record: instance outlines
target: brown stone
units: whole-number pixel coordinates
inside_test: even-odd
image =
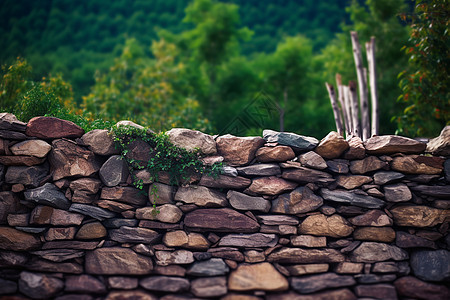
[[[326,216],[322,214],[308,216],[299,226],[299,233],[306,234],[321,236],[327,236],[337,238],[345,237],[351,235],[353,229],[347,221],[342,217],[338,215]]]
[[[234,271],[230,274],[228,284],[228,289],[234,291],[250,291],[254,290],[275,291],[281,291],[286,290],[290,287],[285,277],[278,272],[270,263],[264,262],[262,263],[247,265],[241,265]]]
[[[0,164],[8,166],[33,166],[42,164],[45,160],[45,158],[39,158],[34,156],[30,156],[18,155],[16,156],[0,156]]]
[[[7,221],[8,225],[12,227],[19,226],[28,226],[29,224],[29,220],[30,214],[13,214],[11,213],[7,215]]]
[[[187,187],[180,187],[175,195],[175,200],[190,204],[195,204],[202,207],[223,207],[227,206],[228,202],[225,195],[215,190],[213,190],[203,186],[191,186]]]
[[[418,192],[423,195],[426,195],[438,198],[450,199],[450,185],[439,186],[433,185],[435,186],[419,185],[417,186],[412,186],[411,188],[414,192]],[[437,207],[436,203],[438,203],[442,206],[447,206],[444,208],[450,208],[450,202],[446,201],[447,202],[437,202],[435,201],[433,206]],[[447,205],[441,205],[445,203]]]
[[[97,179],[91,178],[81,178],[71,182],[69,186],[73,193],[72,198],[72,202],[83,203],[92,203],[93,200],[95,200],[96,194],[99,190],[101,186],[101,181]]]
[[[362,273],[364,265],[363,263],[344,262],[340,262],[336,267],[334,271],[339,274],[357,274]]]
[[[260,225],[253,219],[228,208],[224,208],[220,209],[198,209],[191,212],[186,215],[184,221],[185,226],[192,230],[197,231],[205,230],[209,231],[226,232],[250,233],[258,231]]]
[[[322,292],[305,295],[299,295],[291,291],[291,292],[283,294],[277,294],[269,295],[265,298],[268,300],[357,300],[356,296],[348,289],[339,289]]]
[[[391,259],[396,261],[408,259],[408,253],[404,250],[395,246],[390,245],[382,243],[372,242],[364,242],[358,247],[350,254],[350,258],[352,262],[363,262],[370,263],[384,261]]]
[[[64,282],[60,279],[49,275],[34,273],[24,271],[20,273],[19,286],[19,291],[25,295],[33,299],[48,299],[56,296],[59,292],[63,290],[64,286]]]
[[[437,249],[436,244],[432,241],[425,238],[420,237],[416,235],[407,233],[402,231],[397,231],[396,236],[396,244],[398,247],[405,248],[430,248]]]
[[[213,137],[199,131],[182,128],[173,128],[165,133],[169,136],[169,140],[175,145],[186,150],[191,151],[197,150],[201,153],[205,155],[212,155],[217,154],[216,143]]]
[[[168,247],[180,247],[184,246],[188,244],[188,236],[185,231],[179,230],[176,231],[168,232],[164,235],[163,239],[163,243]]]
[[[357,296],[362,298],[367,297],[365,298],[379,299],[394,300],[398,299],[396,291],[394,286],[387,284],[374,284],[370,285],[359,285],[355,287],[355,292]]]
[[[100,165],[96,159],[94,153],[84,148],[79,146],[73,142],[68,140],[59,139],[52,142],[53,149],[50,153],[49,158],[50,165],[52,166],[53,176],[53,180],[55,181],[65,177],[78,176],[88,177],[94,174],[100,169]]]
[[[439,136],[430,140],[426,146],[426,152],[432,153],[433,155],[438,156],[450,156],[450,126],[445,126],[442,130]]]
[[[125,157],[129,161],[133,161],[140,166],[145,168],[152,157],[154,157],[155,153],[153,151],[152,147],[146,142],[140,139],[135,139],[137,140],[130,141],[130,142],[127,147],[128,147],[128,151]]]
[[[249,250],[244,252],[244,261],[248,263],[254,263],[261,262],[265,261],[266,258],[264,252],[262,251],[253,250]]]
[[[36,187],[40,186],[43,181],[47,178],[48,174],[48,166],[45,164],[41,165],[28,167],[24,166],[12,166],[8,167],[5,176],[5,182],[12,184],[22,184],[27,187]]]
[[[148,191],[149,198],[149,202],[153,204],[154,203],[158,205],[165,204],[173,204],[174,200],[174,196],[176,192],[176,187],[174,186],[154,182],[149,188],[149,193]]]
[[[214,297],[218,297],[227,294],[227,279],[223,275],[218,277],[203,278],[192,280],[191,284],[191,288],[190,290],[192,294],[197,297],[207,298]]]
[[[275,195],[285,192],[290,191],[296,188],[298,184],[293,182],[288,181],[278,177],[272,176],[264,177],[253,179],[251,184],[249,188],[250,191],[258,194]]]
[[[156,265],[153,271],[153,273],[163,275],[169,276],[173,276],[184,277],[186,273],[186,269],[179,265],[172,265],[164,266]]]
[[[230,176],[220,175],[216,178],[211,176],[205,175],[203,175],[199,183],[199,185],[208,187],[212,188],[235,189],[243,189],[247,187],[251,184],[251,180],[247,178],[239,176],[234,177]]]
[[[122,300],[127,299],[146,300],[156,300],[159,298],[147,292],[140,290],[134,290],[132,291],[111,291],[104,300]]]
[[[450,217],[450,210],[444,210],[436,209],[431,207],[423,206],[400,206],[390,210],[393,216],[394,223],[399,226],[424,227],[432,227],[442,223]]]
[[[274,147],[260,147],[256,153],[256,157],[257,161],[262,162],[284,162],[293,159],[295,156],[295,154],[291,147],[285,146],[278,146]]]
[[[178,223],[183,215],[182,211],[176,206],[171,204],[166,204],[155,207],[157,208],[149,207],[138,208],[136,211],[136,219],[145,219],[158,221],[166,223]]]
[[[2,191],[4,192],[0,192],[0,224],[5,224],[7,220],[9,214],[12,214],[18,212],[20,205],[19,199],[17,195],[12,192],[8,191]]]
[[[356,226],[373,226],[377,227],[384,226],[391,226],[393,225],[393,221],[387,214],[380,210],[371,210],[366,213],[349,219],[350,223],[351,223]]]
[[[253,234],[229,234],[221,238],[219,242],[218,246],[226,246],[246,248],[257,248],[274,247],[278,241],[278,237],[274,234],[255,233]]]
[[[106,209],[111,211],[114,212],[122,213],[122,212],[134,209],[134,207],[130,205],[124,203],[108,200],[98,200],[94,202],[94,205],[98,206],[98,207]]]
[[[50,242],[46,242],[42,247],[43,250],[52,249],[69,249],[88,250],[92,250],[99,246],[99,242],[92,242],[72,241],[54,241]]]
[[[40,257],[53,262],[61,262],[80,257],[84,257],[84,252],[79,250],[73,249],[49,249],[51,250],[46,250],[34,251],[30,253],[34,255],[40,256]]]
[[[6,227],[0,227],[0,249],[6,250],[19,251],[24,251],[35,250],[41,246],[41,242],[39,238],[31,234],[25,233],[21,231],[12,228]]]
[[[297,218],[293,216],[277,215],[260,215],[256,217],[260,220],[260,222],[265,225],[294,225],[294,226],[299,224],[299,222]]]
[[[291,248],[282,248],[273,252],[267,257],[267,261],[272,262],[293,264],[291,263],[322,263],[341,262],[345,260],[345,256],[338,251],[334,249],[313,249]]]
[[[53,262],[43,259],[37,257],[33,257],[27,264],[27,269],[32,271],[41,272],[58,273],[79,274],[83,273],[83,267],[79,264],[75,262]]]
[[[395,184],[384,186],[384,191],[385,199],[390,202],[406,202],[412,199],[412,194],[408,187],[404,184],[400,183],[396,184]]]
[[[188,242],[186,246],[185,244],[185,248],[193,250],[203,251],[207,250],[210,246],[210,244],[206,238],[201,234],[192,232],[188,234]]]
[[[410,273],[409,261],[401,262],[395,262],[389,261],[387,262],[378,262],[373,265],[372,272],[377,273],[397,273],[401,275],[406,275]]]
[[[348,151],[344,154],[344,158],[350,160],[359,160],[364,158],[366,153],[365,148],[361,139],[362,138],[356,137],[352,137],[348,143],[349,143],[349,147]]]
[[[353,189],[361,186],[362,185],[372,182],[372,178],[368,176],[356,175],[350,175],[348,176],[338,176],[337,181],[338,186],[340,186],[346,189]]]
[[[396,232],[390,227],[358,227],[353,233],[353,238],[356,240],[360,240],[371,241],[391,243],[395,240]]]
[[[83,225],[78,231],[75,238],[84,240],[89,239],[93,239],[102,238],[106,236],[107,232],[104,226],[99,222],[91,222],[93,223],[88,223]]]
[[[282,174],[282,178],[293,181],[303,183],[323,183],[327,184],[335,181],[330,174],[322,171],[301,167],[297,168],[284,170]]]
[[[297,264],[293,265],[287,265],[286,268],[291,276],[299,276],[309,274],[322,273],[327,272],[329,268],[329,264]]]
[[[333,160],[329,160],[326,162],[329,171],[340,174],[347,174],[349,171],[349,167],[350,163],[348,160],[342,159],[335,159]]]
[[[385,135],[381,136],[375,136],[368,139],[364,144],[367,153],[373,155],[387,155],[396,153],[413,154],[419,154],[423,152],[426,148],[426,144],[409,138],[400,136],[392,135]]]
[[[368,156],[368,157],[361,160],[354,160],[350,162],[350,171],[354,174],[363,174],[381,169],[386,167],[387,163],[374,156]]]
[[[155,253],[156,259],[156,263],[161,266],[165,266],[175,264],[190,264],[195,261],[194,260],[193,254],[191,251],[183,250],[176,250],[172,252],[170,251],[156,251]]]
[[[281,174],[281,170],[278,164],[272,163],[258,163],[260,164],[249,165],[251,166],[239,167],[237,169],[238,173],[245,176],[270,176],[279,175]]]
[[[10,130],[22,132],[25,132],[27,124],[18,120],[16,116],[14,114],[3,112],[4,113],[0,113],[0,129],[5,130]]]
[[[42,140],[25,140],[27,141],[20,142],[10,147],[11,152],[15,155],[20,156],[20,155],[27,156],[34,156],[40,158],[44,158],[48,153],[51,149],[51,145],[50,145],[46,142]]]
[[[115,143],[113,139],[108,130],[100,129],[95,129],[88,132],[81,137],[84,144],[88,146],[91,151],[98,155],[110,155],[119,154],[119,150],[115,148]]]
[[[303,294],[308,293],[316,292],[324,289],[351,286],[355,284],[356,282],[352,276],[344,275],[338,275],[332,272],[328,273],[298,277],[291,277],[290,282],[291,288]]]
[[[224,161],[231,166],[238,166],[245,165],[251,162],[255,156],[257,150],[265,144],[265,140],[259,137],[236,137],[228,134],[228,135],[218,137],[216,140],[218,153],[224,157]]]
[[[87,251],[85,259],[85,269],[87,274],[112,275],[144,275],[150,273],[153,268],[153,264],[151,258],[139,255],[130,249],[117,247],[112,247],[108,248],[99,248],[93,251]]]
[[[411,156],[395,157],[391,164],[391,169],[407,174],[425,174],[432,175],[436,174],[438,175],[442,173],[443,167],[444,159],[437,157],[432,157],[413,155],[409,155]]]
[[[76,227],[51,227],[53,228],[49,228],[45,235],[45,237],[46,241],[61,240],[73,239],[75,235],[76,231]]]
[[[110,288],[117,289],[134,289],[138,287],[138,278],[133,277],[117,276],[110,276],[112,277],[108,277],[108,285]]]
[[[326,247],[326,237],[319,237],[308,235],[300,235],[296,236],[292,236],[290,237],[290,241],[293,246],[300,247],[314,248],[317,247]]]
[[[315,169],[322,170],[327,168],[327,164],[323,158],[323,157],[313,151],[309,151],[309,152],[299,155],[299,160],[302,165],[302,166]]]
[[[82,275],[70,275],[65,278],[65,292],[86,293],[92,293],[96,294],[99,293],[106,293],[106,288],[104,284],[98,279],[90,275],[84,274]]]
[[[337,132],[331,131],[327,136],[322,139],[314,151],[324,158],[328,159],[332,159],[340,157],[349,147],[349,143],[345,140],[343,136],[339,135]]]
[[[144,193],[140,190],[136,188],[132,187],[122,187],[116,186],[118,187],[106,187],[102,188],[100,199],[112,200],[117,201],[133,205],[141,206],[146,204],[148,199]]]
[[[422,281],[414,277],[410,276],[406,276],[398,279],[394,283],[395,287],[399,296],[406,298],[422,299],[427,300],[435,300],[450,299],[450,292],[449,288],[443,285],[434,284]]]
[[[61,226],[80,225],[84,218],[84,216],[80,214],[74,213],[59,209],[53,209],[51,212],[50,223],[53,225]]]
[[[26,132],[25,130],[26,135],[40,138],[45,139],[74,138],[79,138],[84,134],[84,130],[73,122],[52,117],[34,117],[27,123]]]

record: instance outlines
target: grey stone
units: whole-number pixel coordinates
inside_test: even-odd
[[[412,186],[411,189],[416,192],[418,192],[424,195],[432,196],[438,198],[450,199],[450,185],[438,186],[437,185],[431,186],[423,185],[420,185],[416,186]]]
[[[243,189],[247,187],[251,184],[251,180],[247,178],[239,176],[232,176],[218,175],[216,178],[212,176],[203,175],[198,185],[200,185],[212,188],[233,189]]]
[[[199,206],[206,207],[223,207],[227,206],[228,202],[224,194],[212,189],[202,186],[193,187],[180,187],[175,195],[175,200],[190,204],[195,204]]]
[[[277,175],[281,174],[281,170],[278,164],[272,163],[262,163],[260,164],[256,164],[244,167],[238,167],[237,170],[239,174],[246,176],[270,176]]]
[[[369,274],[358,274],[353,277],[356,279],[358,283],[367,284],[371,284],[383,282],[393,282],[397,277],[396,275],[392,274],[383,275]]]
[[[192,280],[191,285],[191,293],[198,297],[207,298],[218,297],[227,294],[228,289],[227,288],[227,279],[223,276],[218,276],[220,277],[200,278]]]
[[[203,154],[208,155],[212,155],[217,154],[216,143],[213,137],[199,131],[182,128],[173,128],[166,132],[171,142],[178,147],[183,148],[189,151],[193,151],[197,149]]]
[[[113,218],[115,215],[115,213],[109,211],[101,208],[90,205],[75,203],[74,203],[70,206],[69,211],[73,212],[77,212],[91,217],[100,221],[105,220],[103,219]]]
[[[443,128],[439,136],[435,138],[430,140],[426,146],[426,152],[430,152],[434,155],[446,156],[450,156],[450,125]]]
[[[60,262],[84,256],[84,252],[79,250],[73,249],[50,249],[48,250],[43,250],[35,251],[31,252],[31,254],[36,255],[48,260],[55,262]]]
[[[71,203],[59,189],[58,187],[51,183],[47,183],[42,186],[34,189],[29,190],[24,193],[25,199],[28,201],[32,201],[41,204],[63,209],[65,210],[69,209]]]
[[[190,287],[190,283],[188,279],[176,277],[162,276],[153,276],[144,278],[139,281],[139,284],[143,287],[148,290],[162,292],[166,292],[177,293],[184,292],[188,291]]]
[[[382,208],[386,203],[382,200],[371,196],[358,194],[351,191],[339,190],[330,190],[323,187],[320,191],[321,196],[326,200],[341,203],[345,203],[365,208]]]
[[[294,216],[276,215],[260,215],[256,217],[260,220],[261,224],[268,225],[291,225],[295,226],[299,224],[299,220],[295,217]]]
[[[3,112],[5,113],[0,113],[0,129],[3,130],[9,130],[21,132],[25,132],[27,123],[22,122],[18,120],[16,116],[14,114]]]
[[[290,281],[291,287],[298,292],[303,293],[301,294],[311,293],[325,289],[329,288],[333,288],[349,286],[356,284],[356,282],[352,276],[346,275],[338,275],[334,273],[324,273],[324,274],[304,276],[300,277],[292,277]]]
[[[203,277],[207,277],[218,276],[224,275],[229,272],[229,268],[221,258],[211,258],[211,259],[203,261],[196,262],[187,270],[186,274],[193,276]]]
[[[270,210],[271,206],[270,202],[262,197],[255,197],[249,196],[245,194],[231,190],[229,190],[227,194],[227,198],[229,201],[232,207],[238,210],[251,210],[265,212],[267,213]]]
[[[313,191],[309,188],[305,186],[297,188],[289,194],[283,194],[279,196],[279,197],[272,201],[272,207],[271,212],[275,213],[292,214],[304,213],[316,210],[323,205],[323,199],[319,196],[315,195]]]
[[[444,168],[445,178],[447,182],[450,182],[450,159],[447,159],[444,163]]]
[[[298,151],[307,151],[312,150],[320,143],[317,139],[313,137],[309,137],[287,132],[278,132],[271,130],[267,129],[263,131],[263,137],[267,142],[272,143],[276,142],[281,145],[289,146]]]
[[[389,261],[385,262],[378,262],[373,265],[372,272],[377,273],[396,273],[399,275],[407,275],[410,273],[410,269],[409,262],[406,261],[402,262],[396,262]]]
[[[144,228],[123,226],[118,229],[113,229],[109,230],[110,239],[116,241],[120,243],[142,243],[151,244],[160,239],[161,235],[155,231],[150,229]]]
[[[16,292],[17,290],[17,283],[13,281],[7,280],[0,278],[0,295],[7,294],[11,294]]]
[[[424,238],[411,234],[401,231],[397,231],[396,234],[396,244],[398,247],[405,248],[415,248],[419,247],[422,248],[431,248],[436,249],[436,243],[428,239]]]
[[[139,221],[135,219],[125,219],[115,218],[111,218],[103,221],[103,225],[108,228],[119,228],[123,226],[134,227],[135,227],[138,225]]]
[[[11,215],[18,211],[20,207],[19,202],[20,201],[18,197],[15,193],[8,191],[2,191],[4,192],[0,192],[0,224],[4,224],[9,223],[10,226],[12,226],[11,222],[14,215]]]
[[[401,179],[405,177],[405,175],[401,173],[397,172],[387,171],[380,171],[376,173],[375,173],[373,177],[374,177],[374,183],[378,185],[382,185],[396,181]]]
[[[65,292],[85,293],[94,294],[101,294],[106,293],[107,290],[105,284],[100,280],[90,275],[83,274],[81,275],[72,275],[66,276],[65,281]]]
[[[11,152],[15,155],[22,155],[33,156],[41,158],[45,157],[51,149],[51,145],[50,145],[46,142],[42,140],[25,140],[27,141],[20,142],[10,147]]]
[[[113,155],[104,163],[100,169],[99,174],[101,180],[106,186],[111,187],[118,185],[120,183],[126,182],[127,178],[129,174],[127,163],[121,159],[120,155]]]
[[[292,169],[288,169],[284,170],[282,174],[282,178],[293,181],[303,183],[322,183],[327,184],[335,181],[330,174],[323,171],[316,170],[303,167]]]
[[[47,177],[48,173],[48,164],[45,163],[41,165],[31,166],[30,167],[24,166],[12,166],[8,167],[5,176],[5,182],[13,184],[22,184],[25,186],[34,187],[34,188],[39,186],[41,181],[42,181]]]
[[[410,263],[415,276],[423,280],[428,281],[445,281],[450,279],[450,251],[444,250],[420,250],[412,253]]]
[[[326,163],[329,170],[329,171],[340,174],[345,174],[349,172],[349,167],[350,163],[348,160],[340,159],[336,159],[332,160],[328,160]]]
[[[49,275],[40,274],[23,271],[20,275],[19,284],[19,288],[20,292],[31,298],[36,299],[48,299],[57,295],[64,287],[64,282],[60,279],[53,277]]]
[[[255,233],[253,234],[229,234],[221,238],[219,242],[218,246],[228,246],[237,247],[254,248],[252,247],[259,248],[274,247],[278,241],[278,237],[274,234]]]
[[[412,194],[408,187],[404,184],[400,183],[396,184],[394,184],[386,186],[384,186],[384,189],[385,199],[390,202],[406,202],[412,199]]]
[[[28,138],[27,135],[26,135],[22,133],[9,130],[0,130],[0,138],[6,139],[17,140],[25,140]]]
[[[195,261],[194,260],[193,254],[191,251],[183,250],[176,250],[172,252],[170,251],[156,251],[155,253],[156,259],[156,263],[161,266],[164,266],[176,264],[176,265],[181,264],[190,264]]]
[[[302,154],[298,157],[301,164],[306,167],[316,169],[322,170],[327,168],[327,164],[324,159],[320,155],[313,151],[309,151],[309,152]]]
[[[115,148],[115,143],[113,139],[108,130],[100,129],[95,129],[84,134],[81,138],[84,144],[88,145],[91,151],[98,155],[108,155],[119,154],[119,150]]]
[[[351,261],[358,262],[364,262],[369,263],[385,261],[391,259],[397,261],[405,260],[408,259],[408,253],[404,250],[400,248],[388,244],[373,242],[363,242],[360,246],[355,249],[350,255]]]

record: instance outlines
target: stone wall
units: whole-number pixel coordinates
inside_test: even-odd
[[[450,182],[449,137],[444,135],[428,144],[397,136],[375,136],[364,143],[354,137],[348,142],[333,132],[319,142],[316,138],[265,130],[262,137],[210,136],[188,129],[173,129],[168,134],[176,145],[192,149],[196,147],[206,154],[205,163],[224,160],[224,173],[217,178],[195,176],[180,187],[167,185],[167,176],[161,173],[160,182],[150,182],[145,170],[141,172],[145,192],[157,187],[157,193],[144,194],[132,186],[127,166],[120,158],[107,131],[97,130],[85,133],[73,123],[53,118],[38,117],[25,124],[8,114],[0,114],[0,299],[189,299],[196,298],[221,299],[449,299],[450,239],[448,232],[450,213]],[[136,146],[128,154],[137,159],[146,153]],[[160,213],[154,213],[154,200]]]

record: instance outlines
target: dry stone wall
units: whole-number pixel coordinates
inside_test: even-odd
[[[53,118],[36,117],[26,125],[9,114],[0,114],[0,299],[7,299],[243,299],[449,299],[450,261],[450,238],[448,233],[450,214],[450,147],[449,128],[444,129],[440,137],[427,144],[399,136],[375,136],[364,143],[355,137],[348,142],[333,132],[321,140],[294,134],[265,130],[262,137],[211,136],[187,129],[174,129],[168,132],[173,144],[190,149],[197,148],[205,154],[204,163],[223,161],[226,166],[219,177],[195,176],[180,187],[168,185],[167,176],[161,173],[160,182],[151,182],[143,170],[140,175],[146,192],[156,189],[157,193],[144,194],[132,186],[127,165],[121,159],[107,130],[96,130],[86,133],[73,123]],[[138,141],[131,146],[128,155],[136,159],[147,159],[149,150],[147,144]],[[157,206],[158,214],[153,211],[153,201]]]

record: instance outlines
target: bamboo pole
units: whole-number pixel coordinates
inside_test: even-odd
[[[353,81],[349,81],[349,96],[350,104],[352,108],[351,111],[353,127],[353,132],[352,130],[353,135],[358,137],[361,138],[361,133],[360,128],[361,128],[359,119],[358,98],[356,88],[357,84]]]
[[[362,132],[362,139],[367,140],[370,136],[370,127],[368,105],[368,99],[367,80],[364,74],[362,57],[361,48],[358,40],[358,36],[356,32],[352,30],[351,34],[352,46],[354,57],[358,82],[360,101],[361,114]]]
[[[330,99],[334,115],[336,126],[337,131],[339,135],[343,136],[343,128],[340,111],[339,112],[339,107],[337,102],[334,88],[331,84],[325,83]]]
[[[370,42],[366,43],[366,51],[368,63],[369,71],[369,79],[371,94],[372,118],[371,128],[371,132],[372,136],[379,134],[379,125],[378,96],[377,91],[376,72],[375,49],[375,38],[376,37],[372,36]]]

